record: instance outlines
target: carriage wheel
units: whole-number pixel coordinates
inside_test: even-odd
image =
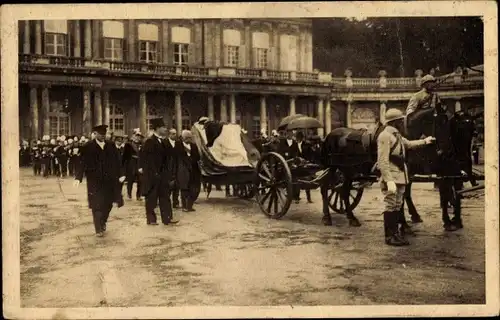
[[[278,219],[284,216],[289,209],[292,201],[292,179],[290,170],[284,158],[280,155],[274,152],[270,152],[263,155],[258,164],[256,169],[254,190],[260,208],[262,212],[271,218]]]
[[[341,192],[343,185],[345,181],[343,174],[339,169],[335,174],[335,181],[333,187],[329,190],[328,197],[329,207],[335,212],[340,214],[344,214],[346,210],[344,203],[341,199]],[[349,192],[349,196],[348,200],[347,207],[349,211],[353,211],[357,206],[360,202],[363,194],[364,188],[358,181],[354,181],[351,185]]]

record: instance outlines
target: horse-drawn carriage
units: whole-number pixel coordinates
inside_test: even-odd
[[[249,198],[255,197],[262,212],[271,218],[279,219],[287,213],[298,190],[321,189],[323,204],[323,223],[331,225],[330,211],[346,214],[351,225],[356,226],[361,225],[352,212],[360,202],[365,188],[378,180],[373,168],[376,163],[376,138],[383,127],[381,123],[373,131],[338,128],[329,133],[322,143],[320,161],[314,163],[296,158],[287,160],[277,152],[271,143],[259,151],[250,141],[245,134],[239,133],[247,161],[243,161],[242,165],[226,166],[214,157],[208,146],[221,134],[224,124],[213,122],[214,129],[209,138],[203,130],[208,126],[193,125],[192,131],[201,156],[200,165],[203,182],[213,184],[238,185],[249,191],[243,194]],[[411,182],[464,181],[470,178],[454,172],[448,172],[434,168],[426,171],[417,166],[410,178]],[[447,157],[453,157],[455,149],[453,145],[453,132],[439,135],[435,127],[442,125],[436,121],[447,117],[443,114],[436,114],[429,133],[429,128],[412,132],[413,136],[437,134],[439,153],[444,150]],[[280,125],[281,129],[294,130],[318,128],[322,126],[316,119],[303,115],[295,115],[284,118]],[[452,187],[452,196],[447,199],[454,205],[461,197],[456,188]],[[416,163],[422,164],[430,160],[423,154],[412,154],[411,159],[417,159]],[[410,195],[410,187],[406,199],[412,216],[415,210]],[[476,180],[484,179],[484,176],[475,176]],[[434,148],[430,154],[437,154]]]

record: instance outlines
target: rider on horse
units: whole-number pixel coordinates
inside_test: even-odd
[[[398,224],[406,186],[409,182],[408,171],[406,164],[406,149],[410,149],[432,143],[435,137],[428,137],[424,139],[410,141],[402,136],[404,115],[399,109],[389,109],[386,114],[386,121],[384,130],[379,135],[377,139],[377,163],[381,176],[381,188],[384,199],[385,208],[383,213],[384,217],[385,243],[389,245],[396,246],[408,245],[409,243],[399,232]]]
[[[406,112],[405,127],[407,128],[412,126],[412,120],[423,116],[434,112],[434,108],[441,103],[438,95],[434,92],[436,85],[436,79],[431,75],[425,75],[421,80],[421,85],[422,89],[413,95],[410,100],[407,107]]]

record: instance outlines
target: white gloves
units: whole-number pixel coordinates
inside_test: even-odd
[[[123,176],[119,178],[119,182],[122,183],[125,181],[125,176]]]
[[[141,175],[143,173],[143,169],[141,168],[139,168],[138,171]]]
[[[428,138],[427,136],[424,140],[426,145],[427,144],[431,144],[435,142],[437,140],[434,137],[430,136]]]
[[[388,192],[391,194],[395,194],[397,190],[397,189],[396,185],[394,181],[390,181],[386,183],[387,185]]]
[[[77,188],[80,184],[80,181],[78,180],[74,180],[73,185],[73,186]]]

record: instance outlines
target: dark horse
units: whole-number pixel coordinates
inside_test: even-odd
[[[436,144],[414,150],[408,151],[408,164],[410,175],[421,174],[434,174],[440,177],[450,177],[440,181],[439,188],[442,217],[445,229],[452,231],[462,227],[461,214],[461,205],[459,197],[454,197],[454,192],[462,187],[461,171],[468,153],[463,150],[470,149],[471,141],[464,141],[461,137],[465,122],[470,119],[456,114],[450,117],[444,108],[439,106],[414,118],[404,134],[410,140],[419,139],[423,136],[435,136]],[[377,160],[377,137],[385,127],[379,123],[373,132],[364,131],[347,128],[338,128],[329,133],[322,144],[321,157],[324,166],[330,169],[330,176],[321,186],[321,191],[323,203],[323,224],[332,225],[329,207],[330,198],[327,193],[334,183],[338,183],[338,175],[342,175],[342,183],[340,187],[340,198],[344,204],[345,212],[351,226],[357,226],[361,225],[349,206],[349,199],[353,182],[373,174],[373,168]],[[413,222],[420,222],[421,220],[411,198],[411,183],[404,196]],[[452,203],[454,208],[454,218],[450,219],[448,215],[448,203]],[[407,225],[402,211],[401,225]]]

